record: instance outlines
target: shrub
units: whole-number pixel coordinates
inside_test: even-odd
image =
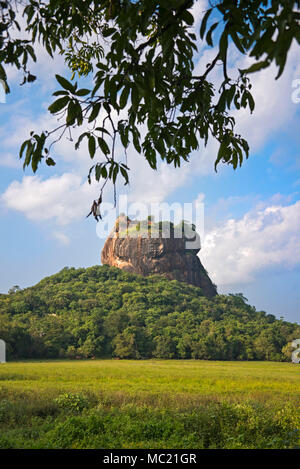
[[[81,413],[86,407],[87,409],[89,405],[88,401],[85,396],[79,393],[64,393],[57,397],[54,401],[58,406],[60,408],[65,411],[69,413]]]
[[[2,399],[0,402],[0,422],[3,423],[7,422],[9,421],[12,414],[13,406],[13,404],[9,401],[6,399]]]

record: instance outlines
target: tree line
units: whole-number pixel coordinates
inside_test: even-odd
[[[145,277],[125,272],[117,268],[105,266],[94,266],[89,268],[64,268],[58,273],[44,279],[36,285],[22,290],[16,286],[10,289],[9,294],[0,294],[0,337],[6,341],[8,359],[45,358],[89,358],[98,357],[136,359],[147,358],[229,360],[267,360],[278,361],[291,360],[291,340],[300,337],[300,325],[283,320],[249,305],[242,294],[219,295],[212,299],[204,297],[200,288],[156,275]]]

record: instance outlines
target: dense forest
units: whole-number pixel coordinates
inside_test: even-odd
[[[167,358],[227,360],[291,360],[290,341],[300,337],[300,325],[287,322],[250,306],[242,294],[219,295],[212,299],[205,298],[199,288],[157,276],[143,277],[106,266],[95,266],[86,269],[65,268],[55,275],[45,278],[35,286],[21,290],[17,287],[12,288],[9,293],[0,295],[0,337],[6,341],[8,359],[43,358],[91,358],[96,357],[137,358]]]

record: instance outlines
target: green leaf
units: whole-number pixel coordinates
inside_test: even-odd
[[[120,171],[122,175],[125,180],[125,184],[126,186],[129,182],[129,179],[128,174],[125,168],[124,168],[120,166]]]
[[[289,50],[293,39],[293,35],[291,31],[292,30],[288,30],[284,35],[283,34],[281,40],[277,39],[277,49],[275,54],[276,58],[276,62],[279,66],[279,70],[277,76],[276,75],[276,80],[280,77],[283,72],[286,63],[288,50]]]
[[[81,134],[78,139],[76,143],[75,144],[75,149],[77,150],[79,148],[80,144],[84,137],[86,137],[90,134],[87,132],[85,132]]]
[[[194,22],[194,18],[192,14],[187,10],[186,9],[182,15],[182,19],[190,26],[192,26]]]
[[[255,103],[253,98],[250,92],[248,92],[247,97],[248,97],[248,101],[251,112],[252,113],[255,107]]]
[[[101,174],[102,164],[97,164],[95,168],[95,178],[98,182],[100,180]]]
[[[241,53],[245,53],[245,51],[240,39],[236,33],[235,31],[230,31],[230,34],[233,41],[237,48]]]
[[[71,99],[68,106],[68,112],[66,121],[67,125],[73,125],[75,122],[76,116],[77,118],[78,110],[77,106]]]
[[[68,91],[62,90],[60,90],[55,92],[54,91],[53,96],[58,96],[62,95],[64,96],[68,95]]]
[[[31,140],[27,140],[23,142],[20,149],[19,154],[19,158],[21,159],[23,155],[24,151],[26,147],[30,141]]]
[[[125,85],[121,94],[119,103],[120,109],[122,109],[126,106],[128,98],[130,91],[130,87],[129,85]]]
[[[103,138],[102,137],[98,137],[97,140],[100,147],[102,151],[105,155],[108,155],[110,152],[110,150],[107,144]]]
[[[253,64],[248,68],[246,69],[239,69],[240,73],[252,73],[260,70],[265,68],[269,66],[269,61],[267,60],[263,60],[265,61],[261,61]]]
[[[56,164],[54,160],[50,157],[49,156],[46,160],[46,164],[49,166],[55,166]]]
[[[221,36],[219,43],[219,50],[221,59],[224,60],[226,59],[228,46],[228,34],[226,29],[225,29]]]
[[[97,127],[96,126],[95,131],[98,131],[106,134],[111,136],[110,132],[106,129],[103,127]]]
[[[236,87],[234,86],[236,85],[232,85],[228,90],[227,97],[227,105],[228,109],[230,108],[235,92]]]
[[[206,36],[206,40],[208,45],[212,47],[213,46],[212,35],[213,31],[215,30],[219,23],[220,22],[217,22],[213,24],[210,28]]]
[[[115,164],[113,171],[112,178],[114,184],[115,184],[118,172],[119,172],[119,168],[118,164]]]
[[[1,79],[5,81],[6,81],[7,75],[6,77],[6,73],[2,65],[1,64],[0,62],[0,79]]]
[[[137,111],[140,100],[138,87],[135,84],[132,88],[131,94],[132,108],[133,112],[135,112]]]
[[[106,29],[102,29],[102,33],[103,37],[108,37],[115,33],[116,32],[116,28],[104,28]]]
[[[92,158],[93,158],[95,154],[96,147],[96,143],[95,138],[94,136],[90,136],[88,140],[88,147],[91,159]]]
[[[68,103],[70,99],[70,97],[69,96],[65,96],[61,98],[60,98],[53,103],[48,107],[49,111],[53,114],[58,112],[62,110]]]
[[[125,127],[120,121],[118,127],[118,128],[121,140],[122,143],[125,148],[127,148],[129,143],[129,131],[128,127]]]
[[[206,11],[206,12],[201,23],[200,32],[200,38],[203,39],[205,32],[207,24],[208,19],[212,11],[212,8],[211,8]]]
[[[34,62],[36,62],[36,56],[34,50],[32,46],[28,44],[27,46],[27,50],[28,52],[31,56]]]
[[[135,148],[138,153],[141,153],[141,147],[139,141],[140,135],[136,127],[133,127],[132,132],[133,139],[133,143]]]
[[[89,117],[88,121],[89,123],[94,121],[97,117],[100,111],[101,107],[101,103],[95,103],[93,106],[92,111]]]
[[[106,167],[103,165],[101,169],[101,177],[105,179],[106,179],[108,175]]]
[[[36,76],[29,73],[27,79],[27,81],[28,83],[33,82],[35,81],[37,77]]]
[[[30,164],[31,159],[33,151],[34,151],[34,147],[33,143],[29,140],[27,142],[27,150],[25,156],[24,164],[23,165],[23,169]]]
[[[76,87],[66,79],[65,78],[61,76],[56,74],[55,76],[60,85],[65,89],[73,93],[75,93],[76,89]]]
[[[215,171],[216,169],[218,164],[221,160],[223,158],[225,158],[225,160],[228,153],[228,140],[225,138],[221,143],[219,149],[216,161],[215,162]]]
[[[88,89],[81,89],[75,92],[76,96],[85,96],[89,94],[90,92],[90,90]]]
[[[246,108],[247,104],[247,91],[244,91],[243,95],[242,93],[241,106],[244,108]]]

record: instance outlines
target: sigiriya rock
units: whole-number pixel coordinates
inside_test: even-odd
[[[200,287],[206,297],[211,298],[217,294],[216,288],[210,279],[197,254],[200,250],[200,239],[193,225],[182,223],[179,229],[169,222],[154,223],[151,219],[144,221],[133,221],[125,216],[120,216],[116,221],[114,228],[105,242],[101,255],[101,261],[103,265],[114,266],[127,271],[145,276],[156,274]]]

